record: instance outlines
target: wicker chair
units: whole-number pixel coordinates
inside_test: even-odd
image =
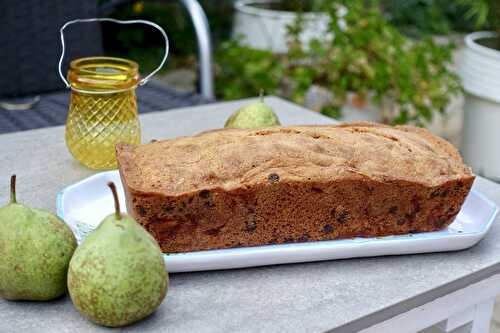
[[[106,16],[114,7],[132,0],[110,0],[102,7],[98,7],[96,1],[67,0],[63,1],[51,0],[47,1],[29,0],[12,2],[7,6],[0,22],[0,39],[3,49],[0,55],[0,133],[10,132],[64,124],[68,107],[69,94],[57,74],[57,64],[61,49],[59,37],[59,28],[64,22],[77,18]],[[199,49],[200,94],[183,92],[152,82],[138,88],[137,93],[140,113],[191,105],[202,104],[213,101],[213,83],[210,35],[207,20],[202,8],[196,0],[180,0],[189,13],[196,31]],[[73,59],[86,56],[103,54],[101,32],[98,25],[89,25],[75,25],[65,35],[68,48],[66,59]],[[63,68],[67,68],[69,60],[67,60]]]

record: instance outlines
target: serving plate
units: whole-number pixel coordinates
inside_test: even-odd
[[[468,248],[480,241],[488,231],[498,212],[498,207],[484,195],[475,191],[471,191],[454,222],[444,230],[433,232],[371,238],[356,238],[339,240],[273,245],[171,254],[164,255],[169,272],[183,272],[238,268],[258,266],[360,257],[409,254],[460,250]],[[125,207],[124,193],[118,171],[109,171],[94,175],[63,189],[57,196],[57,214],[73,229],[79,243],[97,226],[104,217],[112,213],[114,209],[113,199],[110,191],[106,184],[111,180],[117,185],[121,206]]]

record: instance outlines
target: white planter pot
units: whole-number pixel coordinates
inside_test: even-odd
[[[465,47],[463,62],[460,72],[465,90],[464,119],[463,139],[461,148],[465,162],[471,166],[476,173],[500,181],[500,52],[478,44],[475,40],[497,36],[492,32],[477,32],[465,36]]]
[[[235,2],[235,15],[233,29],[233,37],[241,37],[244,44],[255,49],[269,50],[275,53],[286,53],[288,49],[287,42],[287,26],[293,24],[297,18],[297,14],[293,12],[280,11],[260,8],[251,4],[264,4],[274,2],[271,0],[240,0]],[[328,15],[321,13],[308,12],[303,14],[304,22],[304,29],[300,37],[301,41],[304,45],[308,45],[311,40],[315,38],[331,38],[327,32],[329,20]]]

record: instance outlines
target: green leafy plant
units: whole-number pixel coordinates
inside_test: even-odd
[[[411,123],[422,125],[431,120],[434,112],[444,112],[451,96],[461,91],[459,78],[447,68],[451,60],[452,45],[438,46],[429,37],[416,42],[407,38],[388,22],[375,2],[368,2],[361,0],[352,1],[325,1],[322,9],[330,16],[329,33],[335,38],[314,39],[307,45],[302,45],[299,38],[302,28],[302,20],[300,14],[294,24],[288,28],[289,52],[283,55],[276,55],[266,51],[253,50],[234,40],[224,44],[218,53],[217,94],[226,99],[254,96],[262,87],[268,93],[277,94],[291,99],[303,104],[307,91],[315,84],[329,90],[333,97],[332,101],[323,107],[321,113],[338,118],[349,94],[354,93],[362,100],[370,100],[382,108],[386,121],[396,123]],[[341,17],[337,16],[342,6],[346,14]]]
[[[280,85],[285,75],[284,71],[286,67],[281,62],[281,57],[268,51],[252,49],[241,45],[240,41],[236,39],[222,43],[216,54],[217,62],[217,79],[216,86],[217,94],[225,99],[238,99],[253,96],[261,90],[277,93],[280,91]]]
[[[294,12],[299,11],[307,12],[320,10],[322,4],[322,0],[306,0],[308,1],[300,0],[283,0],[277,1],[275,0],[271,2],[257,2],[252,5],[256,7],[275,10],[284,11],[290,11]]]
[[[487,46],[500,50],[500,1],[496,0],[460,0],[459,2],[463,5],[469,6],[469,10],[466,12],[465,16],[470,19],[473,19],[478,29],[487,29],[495,31],[497,35],[496,41],[490,44],[486,45]]]
[[[414,37],[420,37],[427,34],[445,35],[454,31],[463,32],[468,32],[474,30],[474,23],[472,17],[465,17],[464,13],[470,9],[470,5],[461,3],[456,1],[442,0],[381,0],[381,5],[384,13],[390,22],[405,34]]]

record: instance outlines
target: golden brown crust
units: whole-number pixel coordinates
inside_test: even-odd
[[[370,123],[355,123],[333,126],[308,126],[280,127],[251,130],[218,130],[201,133],[192,137],[185,137],[138,146],[122,144],[117,146],[117,156],[126,193],[128,211],[154,235],[165,252],[177,252],[276,243],[332,239],[356,236],[377,236],[436,230],[447,226],[458,212],[474,180],[469,168],[464,165],[456,149],[444,140],[434,136],[424,129],[409,127],[393,127]]]

